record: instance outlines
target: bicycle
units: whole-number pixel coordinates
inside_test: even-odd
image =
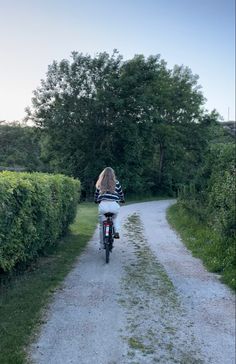
[[[112,251],[114,239],[114,229],[113,220],[112,218],[114,214],[109,212],[104,214],[106,218],[106,219],[103,223],[103,241],[105,252],[105,257],[106,263],[109,263],[109,256]]]

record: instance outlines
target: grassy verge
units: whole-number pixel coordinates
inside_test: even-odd
[[[79,206],[75,222],[71,225],[69,233],[53,250],[48,252],[44,257],[41,257],[26,270],[20,274],[12,274],[11,277],[1,276],[0,281],[0,364],[21,364],[26,362],[26,354],[25,349],[29,343],[34,332],[41,323],[42,317],[42,310],[48,303],[54,291],[60,284],[71,269],[76,257],[80,254],[93,233],[97,222],[97,207],[91,203],[84,203]]]
[[[169,223],[171,224],[180,235],[183,241],[195,257],[201,258],[204,264],[209,271],[219,273],[221,276],[221,280],[234,290],[236,290],[236,278],[235,255],[235,243],[231,240],[222,239],[217,233],[204,224],[177,204],[174,204],[168,210],[167,215]]]

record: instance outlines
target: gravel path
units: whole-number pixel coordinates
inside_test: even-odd
[[[207,272],[200,261],[192,257],[179,238],[166,221],[166,208],[172,204],[174,200],[166,200],[129,205],[121,208],[120,215],[123,225],[121,239],[117,240],[108,265],[104,262],[104,252],[98,252],[98,230],[94,234],[85,251],[79,258],[74,268],[65,280],[63,286],[57,291],[47,312],[39,335],[30,349],[30,358],[33,363],[44,364],[147,364],[158,363],[169,364],[176,363],[185,364],[198,363],[235,364],[235,306],[234,295],[226,286],[220,283],[217,275]]]

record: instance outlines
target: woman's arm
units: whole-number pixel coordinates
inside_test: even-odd
[[[97,203],[98,201],[99,194],[99,190],[97,187],[94,195],[94,202]]]
[[[119,197],[121,201],[124,201],[124,194],[122,190],[122,188],[119,182],[117,180],[116,188],[116,192],[117,192]]]

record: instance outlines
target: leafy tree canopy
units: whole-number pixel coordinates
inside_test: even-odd
[[[209,125],[215,122],[217,115],[213,113],[207,114],[204,108],[204,98],[198,83],[198,76],[194,75],[188,67],[176,66],[172,69],[168,69],[165,61],[159,55],[146,57],[137,55],[131,59],[124,61],[122,56],[115,50],[112,55],[101,53],[93,57],[76,52],[72,53],[71,60],[54,61],[48,68],[46,79],[41,81],[41,85],[35,90],[31,108],[27,109],[28,118],[45,131],[45,136],[42,146],[43,159],[56,171],[79,177],[87,194],[92,194],[95,182],[99,172],[106,166],[111,164],[128,192],[153,192],[176,189],[178,185],[191,178],[203,157],[207,141]]]

